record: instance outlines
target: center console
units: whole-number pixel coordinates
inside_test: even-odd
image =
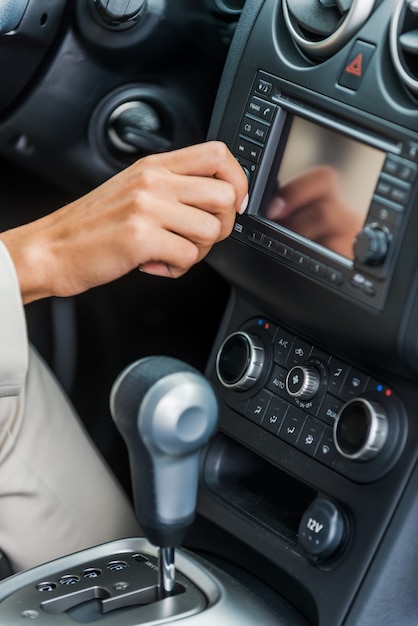
[[[418,18],[412,2],[393,1],[333,3],[268,0],[246,4],[227,63],[210,130],[210,138],[226,141],[248,177],[250,201],[246,213],[237,218],[232,236],[213,250],[209,262],[232,286],[231,297],[206,371],[221,401],[220,432],[205,452],[200,500],[201,531],[196,531],[190,545],[215,554],[224,562],[256,574],[266,587],[286,597],[311,624],[414,623],[417,609],[414,592],[407,581],[413,578],[418,545],[412,525],[418,502],[415,493],[417,449],[417,275],[418,75],[412,41]]]

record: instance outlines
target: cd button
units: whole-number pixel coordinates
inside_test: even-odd
[[[255,120],[246,116],[242,122],[240,130],[240,134],[245,135],[263,144],[266,140],[269,129],[269,125],[264,123],[260,121]]]

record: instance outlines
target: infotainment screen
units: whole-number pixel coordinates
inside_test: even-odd
[[[284,149],[277,157],[266,193],[261,204],[259,215],[271,222],[349,259],[353,260],[353,241],[364,224],[385,158],[385,153],[373,147],[295,115],[291,120]],[[283,134],[280,143],[283,147]]]

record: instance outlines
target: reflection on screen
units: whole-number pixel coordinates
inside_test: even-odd
[[[354,140],[295,116],[292,122],[285,150],[278,172],[274,174],[274,183],[271,192],[263,203],[260,213],[263,217],[350,259],[353,258],[353,240],[363,226],[385,157],[383,152]]]

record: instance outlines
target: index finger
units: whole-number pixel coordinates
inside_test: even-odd
[[[159,153],[158,157],[167,168],[175,174],[206,177],[213,177],[228,182],[234,187],[236,195],[236,210],[240,211],[243,202],[248,191],[248,183],[244,171],[235,158],[224,143],[219,141],[209,141],[209,142],[198,144],[163,154]]]

